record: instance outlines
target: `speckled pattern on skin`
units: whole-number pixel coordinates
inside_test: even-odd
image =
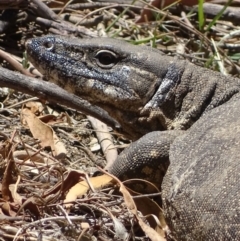
[[[134,46],[118,40],[103,38],[78,40],[73,38],[56,36],[47,36],[28,41],[26,45],[31,62],[51,81],[71,92],[106,110],[109,114],[119,122],[125,134],[137,141],[122,153],[110,171],[119,176],[138,177],[147,176],[161,188],[164,212],[173,237],[177,240],[197,241],[240,240],[240,147],[240,80],[235,78],[196,66],[186,61],[164,55],[156,50],[142,46]]]

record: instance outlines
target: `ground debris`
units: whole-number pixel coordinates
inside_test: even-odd
[[[91,168],[98,166],[104,167],[106,163],[104,153],[97,149],[93,154],[90,149],[92,141],[97,136],[85,114],[76,111],[62,106],[72,101],[58,98],[58,103],[39,99],[28,95],[30,87],[26,93],[18,92],[20,83],[12,85],[14,90],[7,88],[0,88],[0,99],[1,103],[0,118],[0,239],[7,240],[51,241],[56,240],[151,240],[141,229],[141,225],[146,229],[145,224],[158,226],[154,220],[160,220],[162,227],[157,231],[163,238],[167,232],[159,206],[149,199],[141,201],[133,199],[128,203],[122,196],[129,197],[121,183],[112,183],[103,188],[89,188],[79,196],[79,190],[66,209],[66,196],[82,181],[87,182],[92,173]],[[239,76],[239,51],[240,47],[239,36],[239,1],[232,1],[232,6],[227,8],[218,19],[214,20],[215,15],[222,9],[223,5],[206,3],[202,6],[205,16],[202,23],[197,16],[198,8],[192,5],[195,1],[182,1],[183,4],[173,4],[174,0],[165,1],[165,9],[161,10],[156,7],[161,1],[150,1],[143,12],[143,4],[136,0],[134,5],[130,5],[131,1],[99,1],[79,3],[73,3],[62,0],[58,1],[22,0],[6,0],[0,2],[0,57],[1,71],[7,70],[13,70],[30,77],[44,78],[29,62],[25,53],[25,41],[30,38],[50,34],[72,35],[79,38],[104,36],[121,38],[134,44],[146,44],[157,48],[168,55],[177,55],[182,58],[186,58],[195,64]],[[132,204],[143,207],[150,206],[153,220],[146,219],[138,212],[131,212]],[[114,132],[113,133],[113,144],[119,146],[126,141]],[[123,195],[118,191],[120,185],[124,190]],[[116,123],[110,120],[109,125],[116,127]],[[43,134],[43,125],[47,130]],[[3,81],[0,76],[0,86]],[[24,91],[24,85],[20,89]]]

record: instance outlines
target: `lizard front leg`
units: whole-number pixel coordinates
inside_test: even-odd
[[[117,159],[109,170],[110,173],[113,174],[123,180],[134,178],[140,178],[151,182],[161,189],[161,184],[164,176],[169,165],[169,152],[170,146],[173,142],[177,136],[182,135],[185,131],[175,130],[169,131],[155,131],[147,134],[138,140],[134,142],[119,155]],[[138,190],[143,188],[139,187]]]

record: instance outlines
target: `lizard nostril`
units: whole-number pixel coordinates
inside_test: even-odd
[[[52,50],[54,46],[54,44],[52,40],[51,39],[47,39],[43,42],[43,46],[47,48],[47,50]]]

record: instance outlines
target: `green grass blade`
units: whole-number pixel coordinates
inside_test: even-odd
[[[232,2],[234,0],[228,0],[228,1],[224,6],[222,9],[214,18],[209,24],[206,30],[207,31],[209,31],[211,28],[222,15],[223,13],[226,9]]]
[[[108,32],[117,21],[128,11],[130,7],[126,7],[122,13],[120,14],[119,15],[106,29],[105,31]],[[133,0],[130,5],[134,5],[134,3],[138,0]]]
[[[205,22],[204,16],[204,12],[203,7],[204,0],[198,0],[198,14],[199,30],[201,31],[203,30]]]

